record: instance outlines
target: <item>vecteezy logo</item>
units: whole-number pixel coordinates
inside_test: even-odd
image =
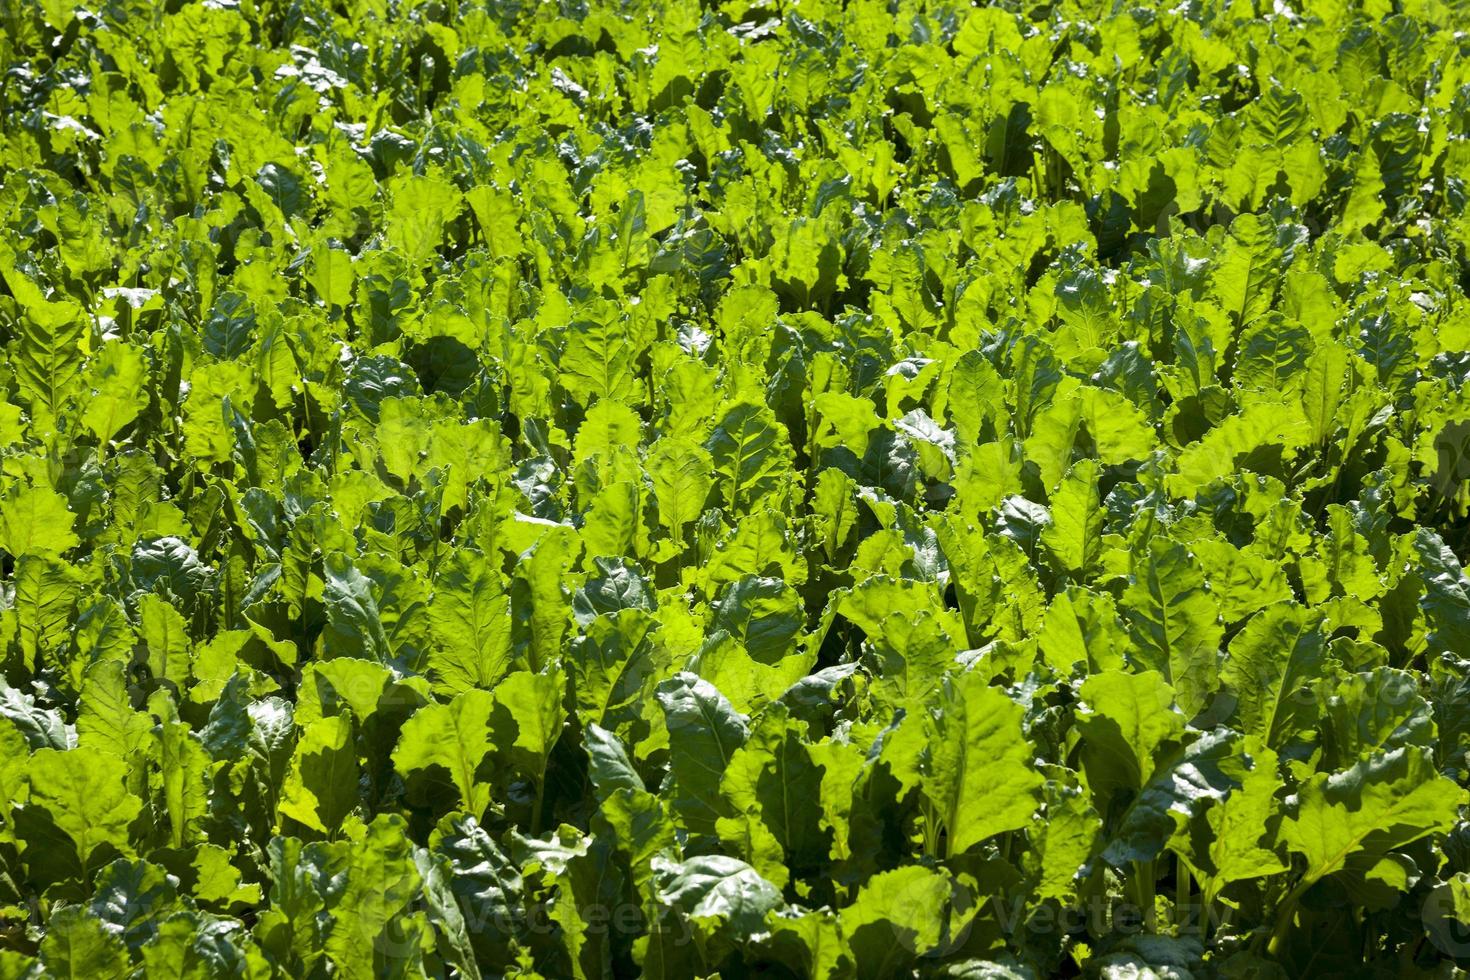
[[[1470,877],[1462,873],[1449,881],[1443,882],[1428,893],[1421,909],[1421,918],[1431,943],[1444,954],[1457,959],[1470,957],[1470,925],[1461,919],[1459,909],[1462,903],[1466,911],[1470,911]]]

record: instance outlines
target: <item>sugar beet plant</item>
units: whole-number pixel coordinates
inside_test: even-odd
[[[0,977],[777,977],[880,978],[1442,976],[1470,966],[1470,580],[1470,305],[1470,13],[1440,0],[1009,2],[306,0],[34,0],[5,5],[0,92]]]

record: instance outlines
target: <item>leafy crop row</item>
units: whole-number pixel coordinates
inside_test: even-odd
[[[930,0],[558,0],[34,0],[0,7],[0,825],[0,977],[646,977],[1450,976],[1470,959],[1470,590],[1470,254],[1470,15],[1440,0],[1217,0],[960,4]]]

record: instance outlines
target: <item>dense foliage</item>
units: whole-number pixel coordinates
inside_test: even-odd
[[[1470,35],[1466,8],[1430,0],[959,4],[932,0],[543,3],[468,0],[29,0],[3,8],[0,167],[0,977],[740,976],[894,977],[1450,975],[1470,958],[1470,579],[1470,353]]]

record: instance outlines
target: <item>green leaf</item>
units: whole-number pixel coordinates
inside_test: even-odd
[[[1434,628],[1428,636],[1429,642],[1437,649],[1454,651],[1470,649],[1470,585],[1453,551],[1430,528],[1418,528],[1412,542],[1421,562],[1421,575],[1425,584],[1425,592],[1420,603]]]
[[[593,832],[610,838],[622,859],[630,870],[630,882],[642,894],[648,894],[654,874],[652,863],[658,855],[672,851],[676,848],[677,828],[666,807],[658,796],[640,789],[623,787],[610,794],[603,803]]]
[[[1082,767],[1099,812],[1108,812],[1110,799],[1118,793],[1140,790],[1155,772],[1155,754],[1162,745],[1182,737],[1185,722],[1174,706],[1174,693],[1160,673],[1153,671],[1139,672],[1109,671],[1092,675],[1081,684],[1079,693],[1087,710],[1078,713],[1077,723],[1082,739]]]
[[[728,409],[716,424],[705,445],[720,480],[721,493],[725,504],[731,511],[738,512],[741,506],[779,491],[783,476],[791,470],[789,443],[770,411],[762,405],[738,403]]]
[[[915,864],[876,874],[862,886],[853,902],[840,911],[841,929],[848,939],[851,956],[861,980],[879,980],[903,975],[919,958],[940,945],[953,890],[951,880],[942,872]]]
[[[777,665],[792,654],[796,639],[805,625],[805,617],[799,595],[781,579],[746,575],[729,587],[721,598],[712,604],[713,615],[709,625],[711,632],[723,630],[742,641],[747,651],[754,660],[764,664]]]
[[[428,613],[435,643],[429,657],[429,667],[437,690],[452,696],[474,688],[489,690],[508,672],[512,664],[510,603],[502,580],[495,574],[484,556],[468,549],[459,549],[451,556],[435,581]]]
[[[1100,461],[1107,465],[1120,465],[1130,461],[1147,459],[1157,448],[1158,436],[1144,413],[1123,393],[1106,388],[1086,387],[1079,392],[1083,417]]]
[[[819,394],[813,399],[812,408],[815,418],[814,427],[817,433],[817,444],[848,449],[855,455],[862,456],[867,453],[871,433],[882,425],[871,400],[854,396],[841,391],[827,391]]]
[[[1317,556],[1303,558],[1298,563],[1308,603],[1318,604],[1334,596],[1349,596],[1364,600],[1372,599],[1382,593],[1383,587],[1367,541],[1354,529],[1352,516],[1347,508],[1333,504],[1327,508],[1327,531],[1318,543]]]
[[[570,665],[579,716],[585,721],[618,728],[639,718],[658,681],[657,667],[652,655],[657,623],[648,613],[638,609],[622,609],[614,615],[598,616],[584,628],[584,633],[574,641]]]
[[[189,608],[203,594],[214,590],[214,570],[202,561],[194,548],[177,536],[167,535],[139,540],[133,546],[131,554],[131,571],[134,585],[138,590],[153,592]]]
[[[624,610],[655,611],[656,604],[649,582],[644,578],[635,564],[625,559],[617,560],[600,557],[593,560],[594,571],[572,597],[572,612],[579,624],[585,627],[595,622],[600,615],[616,619]]]
[[[1282,821],[1281,837],[1291,851],[1302,854],[1307,862],[1304,884],[1344,870],[1363,876],[1390,853],[1430,834],[1446,831],[1455,824],[1459,806],[1464,803],[1464,791],[1436,771],[1429,751],[1416,746],[1405,746],[1361,759],[1340,773],[1317,773],[1299,787],[1297,811]]]
[[[91,980],[98,977],[119,977],[127,975],[131,968],[123,941],[104,926],[102,922],[81,905],[58,908],[50,917],[45,936],[40,945],[39,958],[47,976],[77,980]]]
[[[738,715],[725,697],[710,683],[692,674],[681,673],[660,684],[656,696],[663,709],[669,737],[674,808],[691,832],[713,834],[717,818],[732,815],[720,791],[720,783],[734,753],[744,743],[748,733],[746,721]]]
[[[380,814],[364,829],[362,838],[352,843],[345,885],[333,909],[333,919],[322,946],[343,977],[355,980],[373,980],[381,974],[376,962],[381,958],[390,962],[411,954],[407,943],[383,941],[383,934],[393,920],[398,918],[419,893],[421,882],[405,820],[397,814]]]
[[[345,251],[320,245],[313,248],[308,280],[322,301],[330,305],[346,307],[351,303],[355,276],[351,255]],[[418,233],[418,229],[404,229],[400,243],[405,249],[422,246],[420,241],[411,242],[405,241]],[[430,249],[437,243],[437,236],[435,241],[427,244]]]
[[[36,696],[23,694],[0,681],[0,716],[10,722],[14,730],[18,731],[32,749],[47,748],[67,749],[73,743],[61,712],[55,709],[46,709],[36,704]]]
[[[295,711],[295,720],[300,725],[306,725],[322,717],[335,716],[349,710],[360,722],[368,722],[376,713],[390,691],[401,694],[401,688],[395,690],[391,670],[379,664],[350,658],[339,658],[310,664],[303,670]]]
[[[72,844],[79,867],[84,870],[96,867],[105,855],[132,855],[128,826],[142,809],[142,801],[128,791],[123,780],[124,773],[112,755],[95,748],[79,747],[64,751],[48,748],[38,750],[31,757],[29,765],[30,799],[25,808],[43,811]]]
[[[15,269],[15,257],[8,245],[0,249],[0,274],[26,313],[12,320],[16,330],[16,340],[7,359],[24,400],[29,406],[31,415],[43,426],[52,427],[79,386],[84,359],[83,346],[88,334],[88,320],[83,309],[69,298],[55,301],[46,298],[36,284]]]
[[[1316,683],[1313,695],[1322,705],[1319,725],[1324,751],[1324,761],[1333,768],[1343,768],[1375,753],[1408,745],[1432,748],[1437,742],[1434,720],[1430,705],[1419,693],[1419,680],[1410,673],[1387,667],[1380,667],[1368,672],[1327,676]]]
[[[405,258],[410,268],[416,270],[429,260],[443,241],[445,226],[457,217],[463,205],[462,195],[453,184],[436,176],[404,174],[387,182],[391,200],[386,218],[389,241]]]
[[[723,632],[716,632],[701,646],[697,656],[688,663],[692,671],[709,682],[724,694],[739,714],[754,714],[770,702],[778,700],[805,677],[814,659],[813,655],[794,654],[770,663],[764,663],[753,658],[740,641]]]
[[[314,719],[303,726],[281,794],[280,814],[324,834],[334,834],[344,819],[357,805],[359,770],[353,735],[353,722],[349,714]]]
[[[1042,531],[1041,540],[1048,553],[1059,568],[1078,581],[1085,581],[1101,554],[1104,514],[1100,505],[1098,465],[1092,460],[1078,460],[1069,470],[1051,499],[1051,523]]]
[[[1026,827],[1039,805],[1039,792],[1044,780],[1032,767],[1033,752],[1022,731],[1023,709],[976,671],[946,681],[925,718],[926,752],[919,786],[947,833],[946,854],[958,855],[999,834]]]
[[[1269,454],[1279,447],[1280,455],[1289,457],[1310,438],[1310,429],[1300,403],[1275,393],[1263,393],[1245,402],[1241,412],[1227,417],[1201,439],[1185,447],[1176,459],[1177,472],[1168,476],[1166,483],[1171,493],[1182,496],[1192,494],[1241,467],[1241,460],[1259,453]]]
[[[627,325],[613,316],[608,320],[579,320],[568,327],[565,346],[558,363],[556,382],[563,387],[584,407],[590,407],[599,399],[624,403],[636,400],[634,363],[637,353],[629,336]]]
[[[1063,675],[1071,675],[1080,664],[1088,674],[1123,668],[1128,637],[1117,615],[1116,606],[1111,595],[1084,590],[1076,586],[1070,586],[1055,597],[1047,611],[1038,640],[1038,645],[1047,662]]]
[[[27,488],[16,483],[0,500],[0,548],[17,558],[29,555],[59,555],[76,546],[80,541],[72,530],[75,518],[68,509],[66,497],[46,487]]]
[[[147,372],[143,352],[137,348],[122,342],[104,344],[88,366],[88,382],[93,391],[82,414],[82,423],[97,437],[100,446],[105,447],[121,429],[133,422],[148,404]]]
[[[234,932],[221,927],[220,922],[229,922],[204,913],[185,911],[173,915],[159,926],[158,935],[142,949],[143,970],[152,975],[165,975],[198,980],[248,969],[249,957],[231,938]]]
[[[1305,237],[1305,229],[1287,225],[1278,227],[1271,218],[1248,213],[1239,216],[1232,222],[1229,240],[1223,249],[1213,279],[1212,292],[1224,310],[1233,316],[1238,327],[1249,323],[1269,310],[1285,266],[1290,260],[1300,237]]]
[[[559,738],[567,716],[564,701],[566,682],[563,673],[537,674],[521,671],[510,675],[497,686],[493,695],[497,712],[506,714],[513,722],[515,729],[514,741],[508,747],[521,754],[521,758],[532,763],[531,771],[539,773],[544,770],[545,762]]]
[[[455,814],[445,818],[434,830],[430,839],[430,850],[446,859],[451,873],[448,885],[464,918],[474,952],[480,965],[490,969],[503,967],[510,962],[509,941],[524,925],[525,914],[522,905],[522,879],[517,867],[473,817]]]
[[[617,458],[637,453],[641,440],[641,418],[628,406],[604,399],[591,406],[576,433],[574,459],[579,463],[596,460],[611,465]]]
[[[660,900],[678,909],[693,920],[720,920],[738,937],[752,937],[763,931],[767,914],[782,904],[781,893],[746,863],[723,855],[708,855],[690,858],[682,862],[656,861]]]
[[[568,716],[565,701],[567,683],[565,674],[558,670],[549,674],[534,674],[523,671],[513,673],[500,682],[493,694],[495,704],[492,725],[496,747],[535,782],[535,796],[532,813],[532,833],[539,833],[547,784],[547,767],[553,749],[560,738]]]
[[[1220,680],[1235,695],[1241,730],[1260,739],[1267,746],[1275,748],[1300,731],[1310,728],[1314,721],[1313,698],[1306,695],[1309,682],[1321,674],[1325,659],[1325,640],[1317,626],[1321,617],[1290,602],[1277,602],[1259,611],[1230,642],[1228,655],[1221,669]]]
[[[1271,558],[1256,544],[1243,549],[1223,540],[1206,537],[1193,540],[1189,545],[1201,565],[1212,594],[1218,602],[1222,621],[1227,624],[1233,624],[1252,615],[1270,604],[1290,599],[1293,593],[1281,563]]]
[[[814,528],[828,560],[835,561],[839,551],[846,543],[856,524],[858,515],[855,495],[856,485],[850,477],[836,469],[824,469],[819,472],[812,505],[812,516]]]
[[[1241,777],[1241,785],[1205,813],[1210,834],[1206,851],[1210,869],[1201,874],[1206,901],[1212,900],[1224,888],[1233,882],[1275,875],[1288,868],[1272,847],[1280,814],[1280,804],[1276,797],[1283,784],[1277,772],[1277,755],[1268,748],[1251,752],[1253,767]]]
[[[1299,376],[1313,352],[1313,338],[1307,328],[1273,312],[1258,319],[1241,333],[1234,375],[1235,381],[1239,386],[1270,391],[1281,391],[1296,388],[1299,383]]]
[[[447,704],[430,703],[421,707],[404,724],[393,758],[394,767],[405,776],[437,765],[445,769],[458,792],[462,809],[473,816],[481,816],[491,800],[491,783],[477,777],[477,770],[491,750],[490,720],[496,703],[490,692],[468,688]]]
[[[826,909],[801,914],[774,912],[768,914],[767,924],[771,934],[768,943],[774,957],[798,975],[809,976],[817,980],[830,980],[834,977],[847,975],[853,968],[846,944],[841,936],[836,916]]]
[[[327,896],[339,892],[350,858],[348,842],[329,844],[321,842],[305,845],[297,838],[276,835],[266,844],[271,884],[270,905],[256,929],[262,948],[282,962],[290,963],[305,972],[314,968],[323,959],[322,937],[331,920],[326,913]]]
[[[1120,814],[1110,816],[1108,823],[1109,840],[1103,852],[1103,858],[1115,867],[1126,868],[1132,863],[1154,861],[1162,852],[1167,842],[1195,815],[1211,802],[1224,799],[1237,784],[1231,771],[1241,736],[1226,729],[1218,729],[1200,736],[1174,751],[1155,758],[1151,777],[1142,785]]]
[[[1338,409],[1343,402],[1350,378],[1350,355],[1346,348],[1335,342],[1318,344],[1307,362],[1301,396],[1303,411],[1308,424],[1311,444],[1321,446],[1337,428]]]
[[[638,487],[632,481],[618,481],[605,486],[593,496],[584,517],[580,536],[588,556],[618,556],[626,554],[641,554],[644,549],[642,542],[643,532],[640,522],[641,501]]]
[[[1036,880],[1035,895],[1037,900],[1055,899],[1064,902],[1076,899],[1079,879],[1094,855],[1102,822],[1097,812],[1087,801],[1086,795],[1076,788],[1049,781],[1044,791],[1045,803],[1044,817],[1028,835],[1030,846],[1024,858]]]
[[[561,660],[563,644],[571,622],[564,578],[571,563],[576,559],[580,544],[575,532],[564,526],[550,527],[520,559],[515,569],[516,587],[524,591],[511,593],[512,606],[519,618],[523,616],[527,632],[527,658],[532,669],[537,670],[556,664]]]
[[[613,733],[592,722],[584,727],[584,744],[589,757],[589,774],[599,798],[603,801],[619,790],[626,789],[636,792],[644,791],[645,787],[627,754],[623,744]]]
[[[186,687],[191,673],[192,651],[187,622],[175,607],[157,594],[146,594],[138,600],[141,638],[146,646],[148,665],[155,678],[172,682],[180,691]]]
[[[415,848],[413,854],[415,865],[421,879],[425,911],[439,938],[439,948],[448,962],[467,980],[479,980],[481,974],[477,963],[469,926],[452,889],[453,868],[446,858],[423,848]]]
[[[12,725],[0,726],[0,782],[0,827],[5,828],[0,833],[13,832],[15,819],[11,808],[25,803],[28,792],[29,749],[25,739]]]
[[[221,907],[228,907],[236,903],[257,904],[261,901],[261,887],[257,884],[242,884],[240,871],[231,864],[232,853],[223,847],[206,843],[179,851],[154,851],[158,860],[167,862],[170,871],[198,901]]]
[[[785,706],[775,703],[766,709],[741,746],[733,752],[721,778],[720,790],[736,816],[719,822],[720,835],[730,842],[769,835],[779,847],[783,860],[774,867],[764,867],[760,854],[750,853],[745,857],[770,881],[784,885],[788,867],[799,871],[824,864],[830,848],[828,835],[820,825],[821,810],[808,802],[821,799],[822,770],[812,757],[804,740],[804,726],[790,718]],[[759,822],[760,830],[749,826]]]
[[[684,528],[701,514],[708,495],[714,484],[712,475],[713,461],[708,451],[695,443],[673,439],[661,439],[649,453],[646,468],[653,485],[660,523],[669,530],[678,545],[683,541]]]
[[[210,758],[186,723],[165,722],[158,731],[158,755],[163,794],[172,847],[179,848],[195,842],[201,822],[208,812],[211,775]]]
[[[18,559],[14,578],[13,610],[21,655],[26,669],[33,671],[45,665],[58,648],[65,635],[81,592],[77,574],[71,566],[59,561],[35,555],[24,555]]]
[[[74,688],[82,687],[84,674],[95,665],[107,662],[121,664],[131,658],[136,640],[133,628],[121,603],[110,597],[97,597],[92,601],[79,605],[73,637],[78,651],[68,666],[69,681]]]
[[[369,579],[356,569],[348,557],[337,552],[325,557],[323,599],[327,612],[327,627],[322,636],[323,649],[328,657],[348,657],[386,663],[391,660],[390,648]]]
[[[134,951],[157,935],[161,924],[171,915],[184,910],[177,889],[180,882],[169,875],[163,867],[144,861],[128,861],[120,859],[108,865],[98,874],[90,906],[93,913],[123,939],[128,948]]]
[[[615,913],[622,886],[622,877],[607,843],[599,841],[593,843],[585,852],[574,855],[554,878],[558,890],[548,917],[561,927],[564,945],[571,958],[572,974],[577,980],[599,980],[613,975],[614,933],[610,923],[602,921],[604,915],[610,916]]]
[[[1197,561],[1184,546],[1161,536],[1150,540],[1148,552],[1123,597],[1122,606],[1134,642],[1133,654],[1144,668],[1159,671],[1174,688],[1180,709],[1190,718],[1203,708],[1216,686],[1219,667],[1219,648],[1223,633],[1216,603],[1206,586],[1203,573]]]

